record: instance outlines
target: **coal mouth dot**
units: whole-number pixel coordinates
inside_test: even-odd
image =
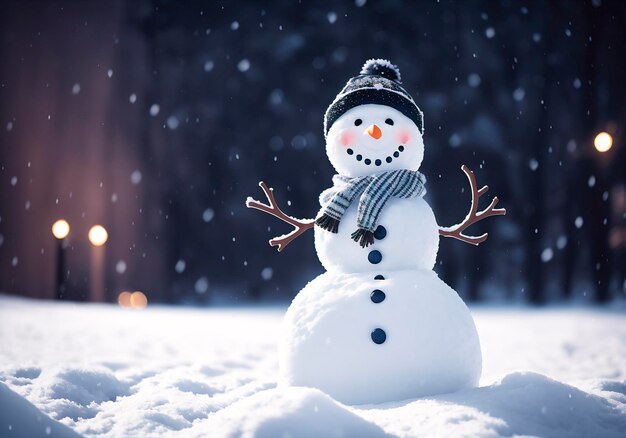
[[[405,149],[404,145],[399,145],[396,151],[393,152],[393,156],[388,156],[384,159],[386,163],[391,163],[394,158],[398,158]],[[357,154],[355,157],[357,161],[363,161],[366,166],[372,164],[372,160],[369,158],[365,158],[361,154]],[[373,163],[377,166],[382,166],[382,159],[375,159]],[[349,155],[354,155],[354,150],[349,147],[345,152]]]

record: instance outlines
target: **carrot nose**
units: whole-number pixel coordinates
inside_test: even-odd
[[[382,135],[382,132],[380,128],[375,124],[369,126],[366,130],[366,131],[369,135],[375,139],[379,139]]]

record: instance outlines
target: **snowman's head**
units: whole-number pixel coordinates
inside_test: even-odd
[[[351,177],[367,175],[378,172],[401,169],[418,170],[423,159],[424,153],[424,145],[421,132],[413,121],[396,109],[388,106],[376,104],[365,104],[351,109],[338,118],[333,124],[328,132],[326,140],[326,151],[331,163],[338,173]]]
[[[424,156],[423,131],[423,115],[408,92],[401,85],[399,68],[388,61],[380,58],[366,61],[359,75],[350,79],[326,111],[324,122],[327,145],[327,153],[332,164],[338,173],[348,176],[360,176],[385,171],[403,169],[418,170]]]

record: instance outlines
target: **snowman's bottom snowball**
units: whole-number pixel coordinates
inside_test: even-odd
[[[351,404],[378,403],[450,392],[477,385],[481,373],[482,361],[479,341],[475,326],[468,309],[455,291],[448,286],[432,270],[412,270],[346,274],[327,272],[310,282],[294,299],[285,316],[283,324],[283,337],[280,348],[280,382],[284,385],[316,387],[341,402]],[[386,337],[382,345],[373,342],[372,331],[382,329]],[[377,274],[383,275],[385,280],[374,280]],[[381,292],[371,293],[376,290],[384,292],[384,298],[380,303]]]

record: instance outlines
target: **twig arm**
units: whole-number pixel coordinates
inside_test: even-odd
[[[462,232],[471,225],[488,217],[493,216],[505,215],[507,211],[503,208],[495,208],[499,201],[498,197],[494,197],[489,205],[478,213],[478,201],[480,197],[488,191],[488,186],[484,186],[478,190],[474,173],[464,164],[461,168],[466,175],[470,184],[472,197],[471,202],[470,211],[461,223],[448,227],[443,227],[439,229],[439,234],[444,237],[451,237],[469,244],[478,245],[487,239],[489,233],[485,233],[479,236],[468,236]]]
[[[275,237],[269,240],[269,244],[276,247],[279,252],[283,250],[289,243],[314,226],[314,219],[297,219],[284,213],[278,206],[274,197],[273,188],[269,188],[262,180],[259,185],[262,189],[268,201],[268,205],[249,197],[246,199],[246,207],[259,210],[278,218],[283,221],[295,227],[291,232],[284,235]]]

